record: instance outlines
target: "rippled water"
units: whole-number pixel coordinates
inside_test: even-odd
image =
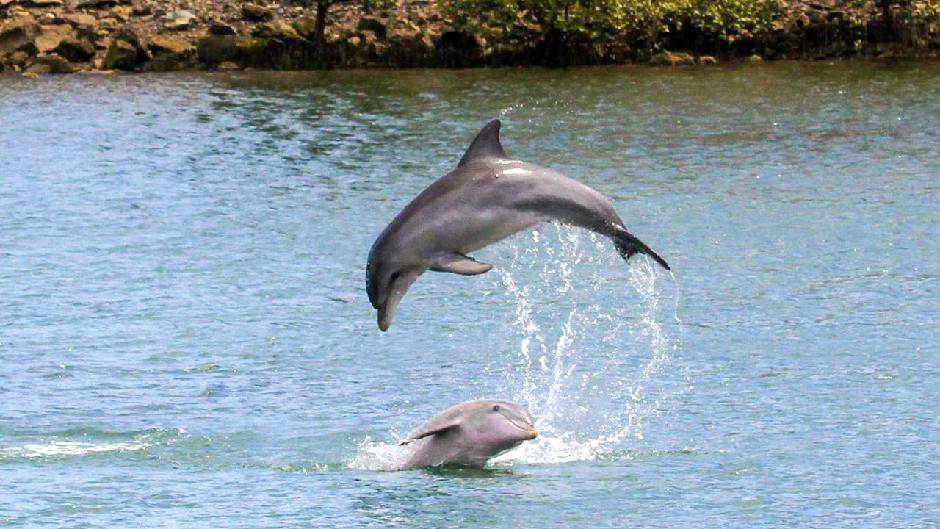
[[[777,64],[699,69],[610,69],[196,74],[0,80],[0,525],[23,527],[847,527],[940,527],[940,285],[940,68],[936,65]],[[406,296],[390,333],[380,334],[364,291],[364,263],[373,238],[411,197],[454,165],[478,127],[501,116],[506,150],[579,179],[612,197],[630,229],[671,262],[674,277],[639,257],[626,266],[606,240],[551,223],[477,253],[498,269],[475,278],[429,273]],[[396,441],[435,411],[478,396],[513,399],[531,409],[542,437],[498,458],[487,470],[381,472],[396,456]]]

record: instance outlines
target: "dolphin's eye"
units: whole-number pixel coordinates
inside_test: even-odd
[[[397,271],[393,273],[392,274],[390,280],[392,282],[396,281],[399,277],[401,272]]]
[[[493,407],[493,411],[498,411],[500,410],[500,406],[498,405],[494,405]]]

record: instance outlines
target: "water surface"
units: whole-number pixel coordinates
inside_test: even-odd
[[[534,70],[191,74],[0,79],[0,525],[23,527],[672,527],[928,527],[940,525],[940,285],[940,185],[940,68],[936,65],[776,64],[687,69],[617,68]],[[641,258],[624,265],[608,242],[564,226],[544,225],[477,253],[498,269],[477,278],[427,273],[411,288],[389,333],[379,333],[364,290],[364,264],[372,240],[410,198],[454,165],[477,129],[494,116],[503,119],[503,145],[516,156],[564,171],[610,196],[631,230],[671,262],[673,277]],[[398,439],[431,414],[456,402],[478,397],[509,398],[530,407],[542,436],[481,471],[386,471]]]

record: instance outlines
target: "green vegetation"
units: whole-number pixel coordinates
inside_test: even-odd
[[[926,46],[927,36],[935,34],[940,23],[940,0],[850,0],[845,4],[797,2],[786,0],[438,0],[441,11],[459,30],[482,37],[492,46],[515,45],[538,40],[576,46],[583,43],[616,42],[642,53],[672,48],[691,49],[704,52],[741,52],[764,46],[777,47],[780,33],[797,31],[804,37],[803,50],[818,38],[821,46],[841,37],[832,31],[855,34],[858,39],[867,38],[870,28],[878,33],[868,40],[902,42],[913,47]],[[803,32],[808,26],[825,27],[823,35]]]
[[[487,37],[510,41],[520,38],[533,31],[539,31],[544,37],[575,41],[608,36],[625,37],[632,41],[645,41],[652,47],[666,34],[678,32],[707,34],[722,38],[730,36],[771,31],[775,22],[781,21],[785,13],[777,0],[510,0],[441,0],[441,8],[459,29]]]

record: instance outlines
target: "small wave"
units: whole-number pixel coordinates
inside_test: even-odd
[[[28,444],[18,447],[13,447],[5,449],[0,449],[0,456],[29,458],[48,457],[79,456],[109,452],[122,452],[143,450],[151,445],[144,443],[94,443],[70,441],[51,441],[43,444]]]
[[[47,440],[43,439],[18,446],[0,448],[0,459],[27,458],[25,459],[44,458],[73,457],[109,453],[138,452],[160,444],[166,444],[171,439],[175,439],[186,432],[182,429],[153,429],[134,434],[127,441],[93,441],[55,438]],[[100,432],[101,436],[110,438],[126,436],[127,434]]]

